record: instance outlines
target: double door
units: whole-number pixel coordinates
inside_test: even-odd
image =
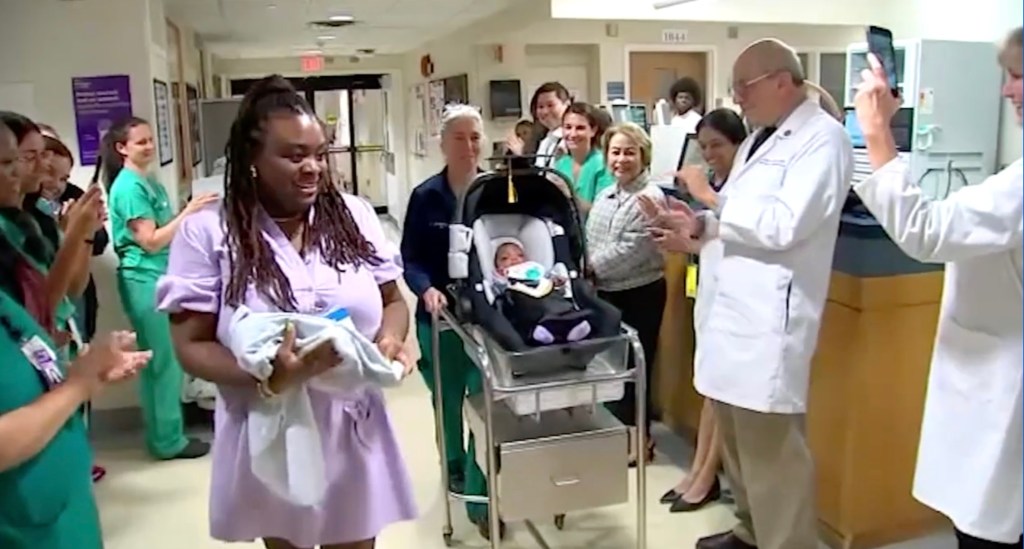
[[[318,76],[289,79],[313,107],[318,117],[326,124],[329,147],[329,167],[333,181],[350,193],[358,195],[368,200],[378,213],[387,213],[388,185],[394,178],[394,159],[388,125],[387,92],[382,85],[382,75],[343,75],[339,76]],[[232,94],[243,93],[254,80],[232,81]]]

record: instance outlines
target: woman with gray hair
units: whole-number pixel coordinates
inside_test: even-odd
[[[416,313],[416,331],[421,351],[418,367],[432,395],[435,390],[432,357],[432,339],[431,316],[449,305],[444,289],[452,282],[448,273],[449,225],[455,214],[458,197],[462,195],[480,171],[479,164],[484,136],[482,118],[478,109],[470,105],[456,104],[445,108],[441,123],[441,149],[445,162],[443,170],[417,186],[410,196],[402,235],[401,252],[405,268],[404,277],[409,287],[419,300]],[[452,332],[444,332],[440,334],[439,355],[442,362],[442,419],[446,442],[442,459],[447,459],[451,491],[476,496],[486,496],[487,481],[475,458],[473,436],[464,444],[462,410],[464,399],[483,390],[480,373],[467,355],[457,335]],[[485,539],[491,539],[486,504],[467,503],[467,514]]]
[[[898,158],[889,124],[901,101],[891,94],[883,68],[872,55],[854,102],[874,173],[853,188],[893,241],[907,254],[920,262],[945,263],[944,290],[929,378],[913,492],[916,499],[949,517],[955,525],[960,549],[1021,548],[1023,524],[1022,458],[1022,335],[1024,331],[1021,314],[1024,250],[1024,164],[1021,159],[979,184],[964,187],[941,201],[927,199],[911,175],[909,164]],[[1001,94],[1013,103],[1018,124],[1022,123],[1024,44],[1020,26],[1010,33],[998,58],[1007,75]],[[950,475],[950,471],[969,470],[967,475]]]

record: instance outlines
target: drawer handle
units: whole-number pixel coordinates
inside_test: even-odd
[[[575,477],[570,478],[558,479],[551,478],[552,482],[556,487],[563,487],[575,485],[580,483],[580,479]]]

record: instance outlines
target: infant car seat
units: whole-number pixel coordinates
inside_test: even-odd
[[[585,260],[582,228],[574,200],[566,196],[547,178],[551,171],[532,168],[482,174],[475,179],[461,199],[450,232],[449,273],[455,284],[453,290],[461,305],[456,312],[459,322],[477,324],[507,357],[521,357],[521,360],[511,360],[513,375],[563,368],[584,368],[602,347],[597,342],[620,334],[621,315],[617,308],[597,298],[592,285],[581,276]],[[495,305],[494,280],[494,259],[497,245],[513,237],[523,244],[526,257],[549,270],[557,263],[563,264],[569,274],[568,292],[580,308],[592,310],[591,332],[587,341],[536,348],[524,339]]]

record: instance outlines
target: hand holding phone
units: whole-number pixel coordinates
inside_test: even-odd
[[[892,32],[888,29],[876,26],[869,26],[866,31],[866,37],[869,52],[880,62],[884,70],[893,97],[899,97],[899,83],[900,79],[897,72],[896,55],[893,39]]]

